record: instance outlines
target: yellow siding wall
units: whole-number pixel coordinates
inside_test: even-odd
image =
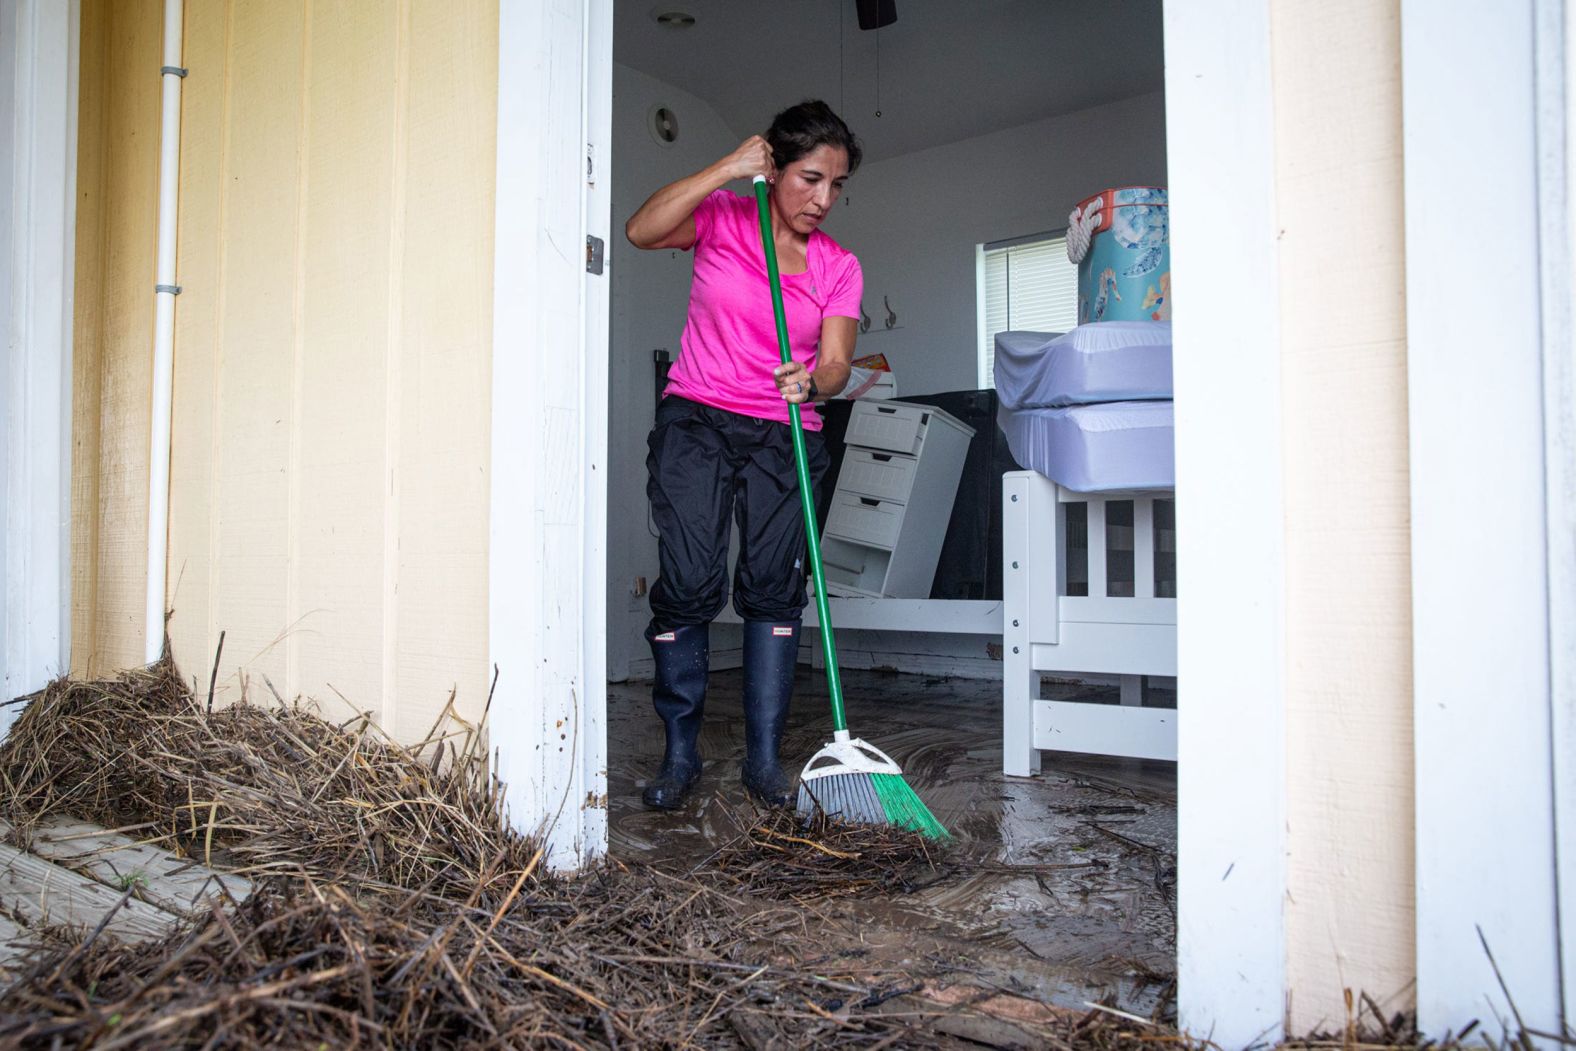
[[[186,674],[206,684],[220,632],[226,632],[218,679],[221,698],[317,697],[334,714],[367,708],[404,739],[425,734],[454,689],[461,713],[478,714],[486,694],[489,403],[497,30],[496,0],[187,0],[178,276],[169,571],[172,646]],[[111,435],[106,379],[99,447],[136,455],[145,488],[148,347],[151,343],[154,164],[148,155],[145,253],[108,258],[104,277],[136,288],[146,320],[135,356],[137,418]],[[107,630],[106,572],[80,602],[99,613],[93,639],[112,667],[140,658],[143,523],[128,520],[100,559],[134,587],[133,616],[119,636]],[[134,115],[124,90],[105,91],[113,110],[95,134],[112,146],[122,135],[157,144],[158,3],[142,3],[152,14],[136,70],[150,101]],[[109,213],[123,216],[132,188],[111,185]],[[108,42],[111,70],[130,62],[121,34]],[[83,173],[105,148],[84,130]],[[119,23],[135,5],[86,4]],[[107,488],[116,477],[106,464],[82,477]]]
[[[74,309],[72,495],[72,672],[92,675],[141,662],[143,651],[151,362],[153,337],[160,44],[163,4],[157,0],[82,0]]]
[[[1411,1001],[1415,961],[1408,453],[1404,279],[1399,2],[1350,0],[1319,4],[1274,0],[1272,16],[1285,456],[1287,587],[1288,890],[1287,919],[1291,1033],[1345,1019],[1343,987],[1403,1006]]]

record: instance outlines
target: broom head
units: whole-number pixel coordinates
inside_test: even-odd
[[[903,777],[899,765],[879,749],[839,729],[832,741],[815,754],[803,769],[796,808],[800,819],[809,820],[818,810],[832,820],[852,824],[891,825],[915,831],[934,839],[951,838]]]

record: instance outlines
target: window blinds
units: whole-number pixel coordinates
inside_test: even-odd
[[[994,387],[994,345],[997,332],[1015,330],[1066,332],[1077,324],[1077,267],[1067,259],[1064,236],[1058,235],[1014,243],[981,246],[982,259],[983,323],[981,327],[982,344],[978,351],[983,385]]]

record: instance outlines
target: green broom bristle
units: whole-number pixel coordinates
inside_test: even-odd
[[[807,821],[822,813],[832,820],[849,824],[884,825],[899,827],[935,840],[950,840],[951,836],[900,775],[850,772],[816,777],[801,783],[796,808],[799,816]]]
[[[900,774],[870,774],[870,781],[890,823],[896,826],[915,831],[928,838],[941,840],[950,839],[950,835]]]

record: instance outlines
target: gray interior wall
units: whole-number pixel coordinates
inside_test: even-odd
[[[859,341],[859,353],[886,352],[897,373],[900,396],[976,387],[975,245],[1064,226],[1067,213],[1082,196],[1116,184],[1165,184],[1164,98],[1152,94],[867,165],[857,172],[825,229],[859,256],[866,274],[865,310],[877,321]],[[614,243],[609,247],[613,292],[611,337],[608,666],[614,680],[647,671],[650,658],[641,634],[649,615],[644,600],[631,594],[634,578],[656,579],[656,543],[648,528],[645,495],[645,438],[653,417],[653,348],[666,348],[676,356],[687,303],[691,266],[688,252],[637,252],[621,236],[622,224],[653,190],[710,162],[736,146],[746,132],[728,129],[707,103],[621,64],[614,76]],[[846,640],[869,665],[881,666],[915,650],[980,674],[998,666],[983,637],[861,633]],[[681,136],[673,146],[659,146],[646,130],[647,113],[659,101],[676,110]],[[713,628],[713,648],[725,662],[733,641],[730,628]],[[882,295],[889,296],[901,326],[886,332],[881,323]],[[857,134],[860,116],[846,114]]]
[[[1115,185],[1166,185],[1164,100],[1155,93],[862,166],[850,182],[828,230],[859,256],[865,272],[865,310],[875,321],[858,342],[858,353],[885,353],[895,372],[899,397],[977,387],[976,248],[978,244],[1066,227],[1066,216],[1081,198]],[[899,327],[883,330],[883,296],[889,299]],[[845,114],[857,135],[860,123],[876,118]]]
[[[634,249],[623,236],[623,224],[654,190],[701,168],[735,148],[741,141],[705,102],[624,65],[614,65],[612,234],[608,257],[612,288],[610,340],[608,627],[607,656],[610,679],[627,678],[630,660],[650,661],[642,633],[650,614],[643,597],[634,596],[634,578],[644,576],[648,584],[657,576],[656,542],[649,526],[646,497],[645,440],[654,415],[653,349],[664,348],[676,358],[687,306],[692,260],[689,252],[650,252]],[[680,139],[670,146],[661,145],[647,132],[648,111],[658,103],[671,107],[679,119]],[[727,640],[715,637],[713,643],[725,649]]]

